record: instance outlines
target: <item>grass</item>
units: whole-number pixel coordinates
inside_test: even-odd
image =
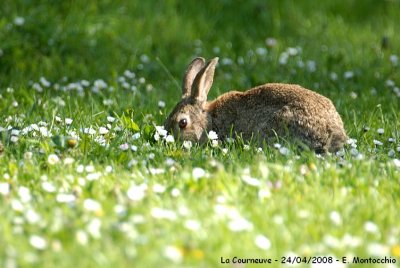
[[[63,1],[21,1],[4,2],[0,15],[0,215],[0,266],[5,267],[132,267],[236,267],[231,264],[221,264],[221,258],[269,258],[280,260],[285,256],[332,256],[337,267],[374,267],[370,265],[335,262],[346,256],[350,263],[353,256],[397,259],[397,263],[385,267],[397,267],[400,257],[400,162],[400,127],[399,24],[395,23],[400,14],[400,1],[334,1],[319,3],[317,10],[314,1],[245,1],[204,1],[200,4],[172,0],[159,3],[152,1]],[[232,89],[244,89],[267,82],[284,82],[301,84],[331,98],[342,116],[349,137],[353,139],[339,155],[318,156],[310,152],[298,153],[291,144],[283,140],[274,147],[257,148],[240,140],[231,143],[184,148],[180,143],[153,140],[156,125],[160,125],[180,97],[180,81],[187,64],[197,55],[209,58],[219,55],[220,61],[210,99]],[[278,261],[269,267],[287,267]],[[302,263],[299,267],[319,267]]]

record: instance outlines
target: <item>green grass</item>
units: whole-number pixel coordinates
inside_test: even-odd
[[[343,258],[381,256],[390,257],[400,262],[400,112],[400,46],[399,1],[326,1],[316,5],[314,1],[204,1],[198,3],[185,1],[74,1],[19,1],[3,2],[0,15],[0,135],[0,246],[0,267],[236,267],[220,263],[221,258],[270,258],[279,260],[285,256],[334,256],[334,260]],[[257,148],[240,140],[216,146],[193,146],[189,151],[180,144],[153,140],[154,126],[161,124],[180,97],[180,82],[186,66],[195,56],[220,57],[210,99],[232,89],[244,89],[267,82],[283,82],[300,84],[331,98],[342,116],[349,137],[356,140],[356,146],[349,143],[340,155],[318,156],[311,152],[297,152],[292,144],[282,140],[279,145],[289,149],[289,155],[274,147]],[[275,262],[269,265],[245,265],[251,267],[287,267]],[[347,263],[342,267],[375,267],[370,265]],[[268,37],[277,41],[273,47],[267,44]],[[305,263],[299,267],[317,267]],[[71,124],[64,123],[66,118],[73,120]]]

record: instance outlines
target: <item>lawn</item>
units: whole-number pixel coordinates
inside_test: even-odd
[[[327,267],[400,267],[400,44],[400,1],[345,0],[316,2],[311,0],[299,1],[177,1],[44,1],[12,0],[1,3],[0,16],[0,216],[0,267],[291,267],[290,262],[300,262],[295,267],[326,267],[311,261],[333,263]],[[220,58],[209,100],[232,89],[244,90],[267,82],[279,82],[300,84],[330,98],[342,116],[349,139],[344,149],[335,154],[318,155],[309,151],[300,151],[284,138],[272,146],[263,146],[238,140],[189,146],[175,141],[159,128],[180,97],[182,78],[188,63],[196,56]],[[389,264],[352,263],[356,259],[389,260]],[[266,261],[271,258],[272,264],[240,263],[253,260]]]

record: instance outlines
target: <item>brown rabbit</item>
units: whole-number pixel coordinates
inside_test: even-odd
[[[182,140],[188,140],[201,143],[207,140],[207,133],[211,130],[215,131],[221,140],[231,136],[240,135],[244,140],[257,139],[268,143],[278,136],[289,137],[293,140],[299,141],[317,152],[338,151],[343,145],[347,139],[342,120],[331,101],[325,97],[298,85],[275,83],[266,84],[248,90],[244,92],[234,91],[223,94],[213,101],[207,102],[207,96],[213,82],[213,78],[218,58],[214,58],[206,64],[204,58],[196,58],[190,64],[184,76],[182,91],[182,99],[176,106],[168,117],[164,125],[165,129],[172,132],[175,138]]]

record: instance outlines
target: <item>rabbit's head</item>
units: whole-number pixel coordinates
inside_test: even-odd
[[[207,138],[207,131],[210,126],[210,116],[205,109],[208,93],[212,85],[215,68],[219,58],[214,58],[206,64],[204,58],[196,58],[190,63],[183,79],[182,92],[182,99],[175,107],[168,117],[164,124],[165,129],[172,133],[176,139],[185,140],[196,142],[204,142]]]

